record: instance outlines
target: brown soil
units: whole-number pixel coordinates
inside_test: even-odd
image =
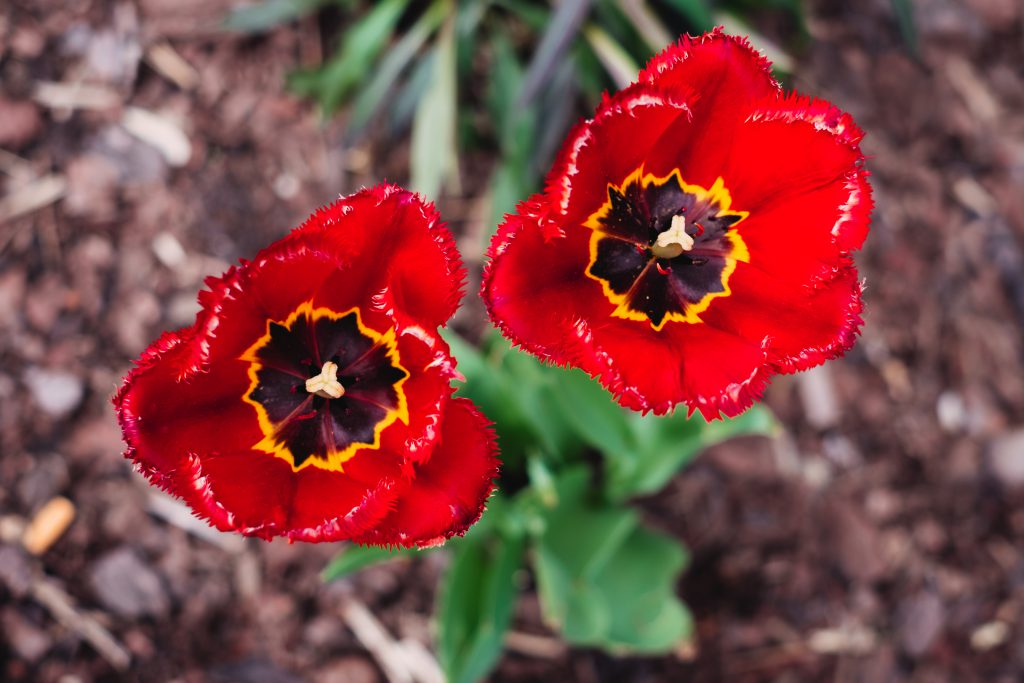
[[[336,548],[243,540],[209,532],[144,484],[124,460],[108,399],[133,358],[162,330],[191,323],[202,279],[278,237],[323,202],[380,179],[404,180],[404,155],[382,144],[350,149],[343,144],[343,121],[323,125],[314,110],[282,89],[288,71],[319,59],[317,26],[309,20],[254,39],[214,31],[228,0],[12,0],[0,12],[0,410],[0,676],[9,681],[246,681],[373,682],[389,680],[352,615],[365,604],[393,639],[431,644],[431,604],[444,556],[431,554],[324,587],[317,574]],[[679,589],[698,617],[694,648],[666,658],[618,659],[593,651],[564,649],[541,625],[534,596],[524,598],[513,629],[520,634],[492,680],[504,682],[575,680],[590,683],[677,681],[1017,681],[1024,678],[1024,507],[1024,252],[1024,8],[1018,0],[921,0],[916,4],[920,57],[909,56],[886,0],[853,3],[820,0],[809,9],[809,33],[792,84],[850,110],[865,129],[877,204],[872,233],[859,262],[867,282],[866,326],[854,351],[824,369],[774,383],[766,399],[787,427],[779,439],[752,439],[716,447],[642,506],[651,523],[678,535],[692,550],[693,564]],[[77,516],[67,532],[36,558],[21,549],[21,529],[56,495],[72,500]],[[129,107],[156,113],[163,151],[126,132],[122,123]],[[450,200],[440,206],[460,235],[482,232],[475,202]],[[42,87],[80,82],[100,90]],[[466,237],[467,257],[473,261],[479,245]]]

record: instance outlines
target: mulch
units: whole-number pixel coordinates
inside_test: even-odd
[[[355,683],[402,679],[380,665],[387,651],[431,681],[421,645],[430,646],[432,602],[445,557],[435,552],[324,586],[318,574],[337,548],[245,540],[213,532],[145,485],[125,460],[108,399],[132,360],[161,330],[190,324],[201,281],[297,225],[316,206],[378,179],[405,180],[405,152],[384,139],[349,146],[342,118],[327,122],[283,88],[287,72],[320,59],[318,25],[309,19],[258,37],[229,36],[215,29],[228,0],[12,0],[0,14],[0,550],[0,680],[45,683],[112,680]],[[513,645],[492,679],[504,683],[569,680],[587,683],[678,681],[1002,682],[1024,678],[1024,334],[1024,7],[1016,0],[916,1],[917,55],[908,50],[886,0],[858,3],[820,0],[811,4],[792,84],[849,110],[864,129],[877,206],[872,233],[858,262],[867,283],[864,334],[849,355],[812,372],[775,381],[765,400],[785,425],[777,438],[746,439],[714,447],[658,494],[638,503],[649,523],[681,538],[693,556],[679,590],[694,611],[698,630],[692,645],[664,658],[623,658],[563,646],[541,623],[535,595],[528,589],[515,616]],[[23,531],[56,496],[72,501],[76,519],[36,556],[21,545]],[[441,208],[459,235],[480,235],[479,186],[467,179],[467,199],[442,201]]]

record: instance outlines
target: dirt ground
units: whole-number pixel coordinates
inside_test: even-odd
[[[430,657],[432,601],[443,555],[431,554],[324,586],[317,575],[336,548],[251,541],[214,533],[144,484],[125,461],[108,398],[131,361],[159,331],[191,323],[201,279],[281,235],[321,203],[382,178],[405,181],[403,152],[380,146],[345,148],[342,120],[323,125],[314,109],[283,91],[287,72],[319,60],[317,26],[310,21],[245,40],[213,30],[229,3],[225,0],[7,0],[0,11],[0,508],[0,680],[46,683],[108,681],[372,683],[405,679],[379,662],[400,661],[422,681],[437,681]],[[1024,678],[1024,254],[1024,7],[1018,0],[915,1],[920,56],[908,54],[887,0],[818,1],[809,6],[810,36],[798,58],[793,85],[850,110],[864,129],[878,208],[860,266],[867,281],[865,328],[857,347],[842,360],[771,386],[766,400],[785,424],[784,435],[717,446],[642,506],[651,523],[675,534],[692,550],[693,564],[679,588],[698,618],[694,646],[664,658],[616,658],[594,651],[565,649],[540,623],[535,596],[524,597],[496,681],[660,682],[664,681],[1015,682]],[[21,546],[23,528],[56,495],[71,500],[77,516],[66,533],[37,557]],[[473,197],[440,204],[461,235],[481,232]],[[465,316],[480,312],[472,293]]]

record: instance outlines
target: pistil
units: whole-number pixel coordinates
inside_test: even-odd
[[[338,365],[331,361],[326,361],[319,374],[306,380],[305,387],[308,392],[324,398],[339,398],[344,395],[345,389],[337,379]]]
[[[669,229],[659,234],[651,248],[651,252],[655,257],[669,259],[674,258],[694,248],[694,238],[686,232],[686,220],[684,215],[673,215]]]

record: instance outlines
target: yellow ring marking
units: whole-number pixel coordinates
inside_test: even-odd
[[[248,374],[251,384],[243,397],[244,401],[254,406],[260,427],[265,437],[253,448],[284,459],[297,472],[311,465],[329,471],[344,472],[343,465],[361,450],[377,450],[380,446],[380,437],[383,430],[398,420],[405,424],[409,422],[408,406],[403,386],[410,374],[400,363],[394,329],[388,329],[383,335],[363,325],[358,306],[339,314],[326,307],[313,308],[312,301],[306,301],[294,310],[284,322],[268,321],[265,334],[243,353],[238,359],[250,363]],[[286,445],[280,444],[275,439],[277,432],[264,407],[251,397],[259,383],[257,373],[263,367],[256,354],[271,339],[270,325],[275,322],[289,329],[300,315],[307,315],[311,326],[325,316],[336,321],[354,312],[360,333],[372,340],[374,346],[384,344],[387,348],[387,356],[393,367],[403,372],[405,376],[394,384],[398,400],[398,407],[389,410],[374,427],[374,440],[372,444],[357,442],[339,451],[331,451],[324,456],[312,455],[296,468],[294,455]]]

